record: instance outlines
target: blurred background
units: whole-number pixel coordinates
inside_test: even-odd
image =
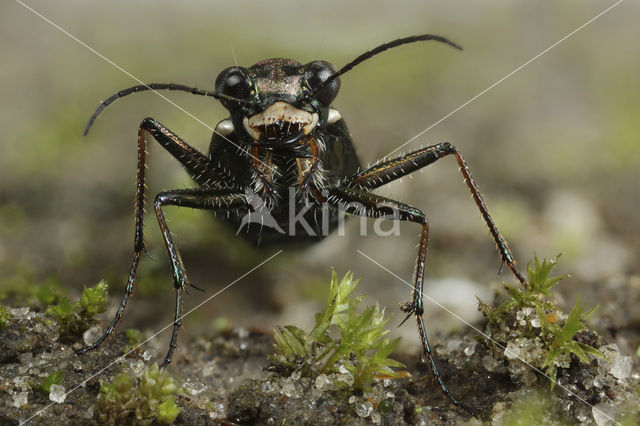
[[[236,63],[246,66],[270,57],[293,58],[303,63],[324,58],[339,67],[364,51],[396,38],[425,32],[445,36],[465,47],[462,52],[434,43],[419,43],[392,50],[364,63],[342,77],[342,89],[334,104],[346,119],[364,164],[372,162],[395,149],[613,4],[609,1],[521,2],[499,1],[481,4],[471,1],[394,2],[378,1],[337,2],[229,1],[176,3],[167,1],[115,2],[28,2],[36,11],[144,82],[171,82],[211,89],[219,71]],[[570,309],[578,295],[587,307],[599,303],[600,327],[608,327],[628,351],[638,346],[640,275],[638,256],[640,249],[640,49],[637,26],[640,4],[628,1],[610,11],[407,145],[402,152],[449,140],[462,151],[495,220],[511,246],[522,270],[534,255],[550,258],[562,252],[559,271],[573,274],[557,290],[564,307]],[[102,99],[137,82],[17,2],[5,1],[0,8],[0,129],[0,289],[8,293],[46,282],[67,289],[75,298],[81,288],[107,278],[112,296],[108,319],[119,301],[132,256],[137,127],[143,117],[152,116],[206,153],[212,131],[151,92],[128,97],[105,109],[87,137],[82,138],[83,125]],[[393,333],[406,335],[405,350],[416,351],[417,336],[410,322],[398,330],[398,303],[408,300],[410,288],[356,251],[360,250],[406,280],[411,281],[419,230],[415,225],[401,224],[401,237],[376,237],[370,221],[367,236],[359,236],[359,219],[349,222],[345,236],[334,235],[310,249],[288,249],[186,318],[185,336],[223,323],[269,330],[274,324],[308,327],[326,296],[332,266],[340,276],[349,270],[362,280],[358,290],[394,312]],[[422,208],[432,224],[425,293],[469,321],[478,321],[476,295],[489,302],[500,281],[516,282],[507,269],[498,277],[499,256],[452,158],[444,158],[413,177],[383,187],[379,192]],[[193,283],[207,291],[186,296],[188,310],[276,252],[277,248],[255,250],[204,211],[168,207],[165,211]],[[146,217],[146,240],[154,259],[143,258],[134,298],[129,304],[123,327],[160,328],[172,320],[173,289],[169,265],[154,215]],[[151,141],[148,179],[149,201],[160,190],[194,186],[176,160]],[[213,99],[165,91],[166,96],[213,127],[227,112]],[[427,318],[433,336],[464,328],[460,321],[427,300]]]

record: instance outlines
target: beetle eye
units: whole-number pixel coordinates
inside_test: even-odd
[[[305,77],[310,87],[314,90],[319,87],[332,75],[337,71],[336,67],[327,61],[314,61],[306,65]],[[335,99],[340,87],[340,82],[339,78],[336,78],[326,86],[320,89],[315,95],[319,102],[326,106],[327,106]]]
[[[251,81],[241,67],[231,67],[222,71],[217,77],[215,85],[217,93],[240,99],[245,99],[251,94]]]

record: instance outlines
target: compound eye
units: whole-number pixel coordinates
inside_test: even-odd
[[[251,93],[251,81],[241,67],[231,67],[222,71],[217,77],[215,86],[216,88],[216,93],[239,99],[246,99]]]
[[[327,61],[314,61],[306,65],[305,77],[309,85],[314,92],[317,100],[325,106],[329,106],[330,104],[336,97],[340,87],[340,82],[339,78],[334,79],[327,85],[321,88],[318,92],[314,91],[319,87],[332,75],[337,71],[336,67]]]

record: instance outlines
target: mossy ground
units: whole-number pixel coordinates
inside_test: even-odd
[[[180,412],[175,419],[175,424],[215,424],[222,421],[244,424],[302,424],[422,424],[482,423],[511,424],[517,419],[559,424],[605,420],[607,416],[634,423],[633,410],[640,406],[638,374],[626,369],[627,357],[621,356],[617,348],[595,332],[583,332],[575,338],[602,351],[602,358],[590,355],[588,364],[570,357],[566,367],[558,367],[558,384],[552,390],[547,379],[534,372],[532,380],[522,380],[521,366],[508,356],[507,352],[487,343],[470,329],[455,335],[433,335],[438,367],[451,392],[476,412],[474,417],[452,405],[443,395],[429,368],[414,355],[394,354],[393,358],[403,363],[411,377],[375,380],[370,386],[355,390],[336,383],[329,377],[303,377],[300,370],[285,369],[268,372],[268,356],[273,354],[273,336],[270,331],[226,328],[181,340],[175,361],[167,370],[177,387],[174,400]],[[99,401],[100,388],[127,374],[137,384],[154,360],[161,359],[165,349],[163,339],[156,339],[115,362],[134,342],[145,338],[145,334],[120,329],[97,350],[78,357],[72,352],[85,344],[83,336],[62,333],[55,316],[25,308],[7,308],[6,327],[0,328],[0,344],[4,350],[0,359],[0,402],[2,423],[14,424],[32,417],[39,424],[96,424],[104,413]],[[85,339],[92,340],[105,324],[98,324],[86,332]],[[134,424],[138,423],[134,408],[120,420]],[[486,332],[493,333],[492,324],[488,324]]]

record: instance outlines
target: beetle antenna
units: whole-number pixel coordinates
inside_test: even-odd
[[[151,90],[163,90],[184,91],[196,95],[209,96],[218,99],[222,98],[240,103],[244,103],[246,101],[213,92],[208,91],[179,84],[168,83],[151,83],[147,84],[137,85],[120,91],[110,97],[101,103],[88,121],[83,133],[85,137],[97,117],[106,107],[122,97],[135,93]]]
[[[344,66],[338,71],[327,79],[312,92],[315,94],[341,75],[349,71],[356,66],[368,59],[386,50],[402,45],[420,41],[426,41],[431,40],[441,42],[449,45],[457,49],[462,50],[462,47],[443,37],[437,35],[423,34],[398,39],[381,45],[373,49],[362,54]]]

